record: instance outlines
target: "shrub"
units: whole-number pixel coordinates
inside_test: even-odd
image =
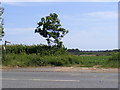
[[[115,52],[117,53],[113,53],[111,58],[109,58],[109,61],[116,61],[114,62],[119,61],[120,61],[120,52]]]
[[[31,46],[24,45],[20,44],[22,45],[7,45],[6,48],[6,53],[9,54],[14,54],[12,53],[17,54],[25,53],[28,54],[36,54],[37,55],[38,54],[42,56],[47,55],[51,55],[49,56],[54,55],[61,55],[68,54],[67,51],[67,49],[65,48],[58,48],[57,46],[53,46],[41,45],[29,45]],[[2,49],[4,55],[5,52],[4,49],[3,51]]]

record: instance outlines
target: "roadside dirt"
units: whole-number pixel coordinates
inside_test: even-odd
[[[24,68],[18,67],[14,68],[10,67],[4,67],[0,68],[2,71],[20,71],[23,72],[21,71],[30,72],[118,72],[118,68],[101,68],[96,66],[92,67],[56,67],[46,66],[44,67],[28,67]]]

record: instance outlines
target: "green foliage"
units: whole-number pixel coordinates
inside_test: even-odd
[[[86,65],[84,66],[89,66],[100,65],[104,65],[105,61],[106,63],[107,61],[110,57],[111,56],[80,56],[81,60],[81,64]]]
[[[51,55],[51,56],[55,55],[59,55],[68,54],[67,51],[67,49],[65,48],[58,48],[57,46],[53,46],[41,45],[29,45],[31,46],[24,45],[20,44],[22,45],[8,45],[6,46],[6,50],[7,54],[13,53],[16,54],[22,54],[20,53],[25,54],[23,53],[28,54],[34,54],[43,56],[46,55]],[[4,50],[2,50],[3,52],[4,54]]]
[[[3,20],[2,16],[3,12],[4,9],[0,6],[0,40],[2,40],[3,35],[4,37],[4,33],[3,28],[4,30],[3,25]],[[1,2],[0,4],[1,6]]]
[[[111,56],[113,52],[117,52],[119,50],[107,50],[93,51],[84,51],[77,49],[68,49],[67,51],[72,54],[75,55],[90,55],[103,56]]]
[[[110,65],[108,66],[115,67],[120,67],[120,52],[113,52],[112,56],[113,57],[109,58],[108,63],[110,63]]]
[[[7,54],[6,59],[7,60],[3,60],[3,65],[8,66],[18,66],[22,67],[29,66],[49,66],[47,65],[54,66],[64,66],[68,65],[73,64],[73,61],[75,65],[75,59],[74,61],[75,57],[71,57],[70,55],[66,55],[52,56],[42,56],[34,54],[28,54],[30,55],[26,54]]]
[[[120,61],[120,52],[114,52],[113,51],[112,56],[109,60],[110,61],[116,61],[114,62],[119,61]]]
[[[7,54],[6,59],[7,60],[3,60],[3,66],[11,66],[15,67],[16,66],[23,67],[34,66],[32,67],[36,66],[34,67],[43,66],[71,66],[75,65],[80,66],[91,67],[95,65],[101,65],[101,67],[107,67],[105,66],[109,67],[107,66],[111,64],[108,64],[108,58],[109,60],[110,56],[77,56],[71,55],[67,54],[69,55],[65,55],[49,56],[42,56],[34,54],[24,54],[20,53],[22,54]]]
[[[25,45],[7,45],[7,50],[6,48],[7,53],[5,57],[3,53],[2,61],[4,66],[17,66],[22,67],[35,66],[74,66],[74,65],[87,67],[91,67],[96,65],[100,65],[102,67],[117,67],[117,62],[119,59],[118,60],[117,56],[120,57],[120,53],[113,53],[113,55],[111,56],[80,56],[72,55],[68,53],[66,48],[59,48],[56,46],[37,45],[33,45],[29,46]],[[4,54],[4,49],[3,52]]]
[[[55,43],[58,47],[62,47],[62,41],[60,41],[62,37],[63,38],[65,35],[65,34],[69,33],[67,32],[69,31],[61,27],[60,20],[59,21],[58,16],[56,13],[52,13],[48,16],[44,17],[42,17],[40,22],[38,22],[38,25],[36,29],[35,28],[35,33],[39,33],[41,36],[45,37],[49,46],[51,46],[51,43]]]

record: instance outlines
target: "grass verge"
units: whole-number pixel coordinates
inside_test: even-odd
[[[31,67],[47,66],[71,66],[92,67],[96,65],[98,65],[102,67],[111,67],[116,68],[119,66],[117,65],[118,63],[114,61],[110,61],[108,60],[112,57],[110,56],[79,56],[69,55],[65,55],[49,56],[44,56],[33,54],[7,54],[6,57],[3,57],[3,61],[2,64],[3,66],[14,67],[18,66],[19,67],[29,67],[33,66]]]

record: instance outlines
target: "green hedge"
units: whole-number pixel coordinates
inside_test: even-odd
[[[41,45],[29,45],[31,46],[23,45],[7,45],[6,48],[6,53],[8,54],[12,53],[13,54],[19,54],[23,53],[28,54],[37,54],[35,55],[40,54],[41,56],[44,55],[60,55],[67,54],[67,49],[65,48],[58,48],[57,46],[53,46]],[[3,51],[3,55],[5,53],[4,49]]]

